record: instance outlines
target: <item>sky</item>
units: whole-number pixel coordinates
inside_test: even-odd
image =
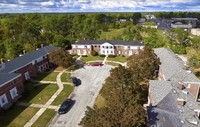
[[[43,13],[49,13],[53,12],[57,13],[66,12],[145,12],[166,11],[187,11],[200,12],[200,0],[0,0],[0,13],[30,13],[34,12]]]

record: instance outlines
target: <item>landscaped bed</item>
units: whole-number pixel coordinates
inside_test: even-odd
[[[69,73],[64,72],[61,76],[61,81],[64,82],[71,82],[71,78],[70,80],[71,74]]]
[[[89,61],[101,60],[104,60],[105,57],[95,56],[89,56],[85,57],[83,57],[80,59],[86,62]]]
[[[32,83],[30,82],[25,84],[25,91],[24,95],[22,99],[23,102],[33,103],[40,104],[45,104],[58,89],[58,88],[57,84],[42,84]]]
[[[41,73],[37,75],[34,79],[34,80],[41,81],[41,80],[44,81],[56,81],[56,78],[58,74],[58,72],[53,72],[49,73]]]
[[[127,58],[122,56],[117,56],[112,58],[110,57],[109,56],[107,60],[113,61],[122,62],[122,63],[127,62]]]
[[[56,114],[56,111],[51,109],[46,109],[45,111],[36,121],[31,127],[46,127],[47,125]]]
[[[61,92],[53,102],[52,105],[60,105],[64,100],[68,98],[68,97],[73,91],[73,86],[64,84],[64,88]]]
[[[39,108],[26,107],[18,106],[15,105],[8,110],[3,112],[0,112],[0,126],[3,127],[23,127],[36,113],[39,109]]]

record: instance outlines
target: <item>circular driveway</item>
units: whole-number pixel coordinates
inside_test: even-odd
[[[74,93],[72,99],[75,100],[75,103],[68,113],[61,115],[59,115],[57,114],[52,121],[49,126],[52,127],[77,127],[85,113],[86,109],[87,111],[86,107],[88,106],[92,107],[94,104],[95,100],[98,95],[100,90],[102,87],[103,83],[104,83],[106,78],[110,75],[110,70],[114,67],[109,65],[105,65],[103,66],[86,66],[83,68],[79,69],[72,73],[72,76],[76,77],[81,80],[81,85],[77,87],[75,87]]]

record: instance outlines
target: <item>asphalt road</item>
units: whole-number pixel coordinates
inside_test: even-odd
[[[113,67],[109,65],[105,65],[101,67],[97,66],[98,67],[88,66],[87,66],[74,72],[72,75],[80,79],[81,81],[81,85],[75,88],[75,93],[72,99],[76,101],[75,103],[68,113],[62,115],[58,115],[58,113],[51,122],[49,126],[50,127],[78,127],[78,125],[81,120],[84,116],[86,110],[86,106],[88,106],[92,107],[94,104],[96,98],[99,93],[99,92],[102,87],[103,83],[104,83],[106,78],[110,75],[110,69]]]

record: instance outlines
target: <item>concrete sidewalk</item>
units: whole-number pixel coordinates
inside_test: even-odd
[[[58,110],[59,108],[59,106],[47,105],[39,104],[35,104],[31,103],[33,104],[29,103],[20,102],[16,104],[20,106],[30,107],[41,108],[45,108],[49,109]]]
[[[31,127],[40,116],[44,113],[47,108],[45,107],[52,107],[50,105],[60,93],[63,89],[63,84],[61,80],[61,75],[66,71],[64,70],[58,74],[56,80],[56,82],[59,88],[58,89],[54,94],[46,103],[44,106],[44,107],[41,108],[30,120],[26,123],[24,127]]]

